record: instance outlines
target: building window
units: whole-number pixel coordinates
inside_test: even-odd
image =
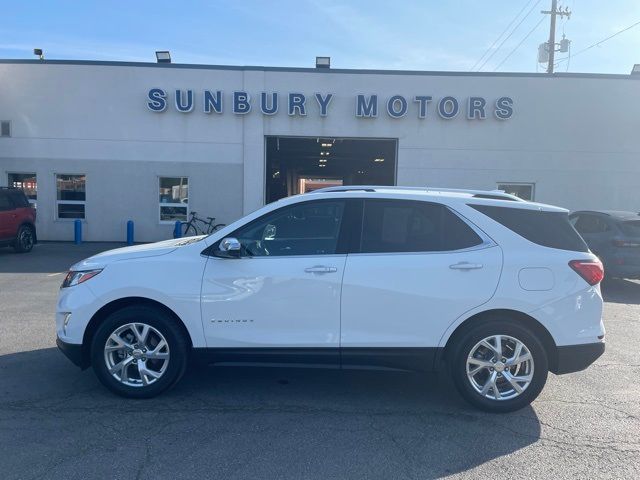
[[[11,137],[11,125],[10,121],[0,121],[0,137]]]
[[[160,221],[165,222],[186,221],[188,216],[188,177],[159,177],[159,203]]]
[[[8,186],[22,189],[30,202],[35,208],[37,203],[37,182],[35,173],[8,173]]]
[[[57,202],[57,219],[85,219],[86,190],[86,175],[78,175],[56,174]]]
[[[535,183],[498,183],[497,186],[498,190],[502,190],[509,194],[514,195],[524,200],[528,200],[530,201],[534,200]]]

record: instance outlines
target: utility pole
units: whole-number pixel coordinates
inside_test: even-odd
[[[551,15],[550,28],[550,34],[548,44],[547,46],[549,55],[548,62],[547,73],[553,73],[554,69],[554,65],[556,46],[555,40],[556,20],[557,15],[570,17],[571,13],[567,6],[564,11],[563,9],[557,10],[557,0],[552,0],[551,9],[550,11],[541,11],[541,13]]]

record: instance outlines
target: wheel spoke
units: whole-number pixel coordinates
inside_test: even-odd
[[[495,385],[495,381],[497,377],[497,373],[495,371],[491,373],[491,374],[482,388],[481,393],[483,395],[487,395],[490,389],[494,388],[494,392],[497,389]]]
[[[117,374],[121,377],[121,381],[125,381],[124,378],[126,375],[126,370],[133,360],[133,357],[127,357],[118,363],[112,366],[108,371],[112,374]]]
[[[138,325],[133,325],[133,330],[136,336],[138,343],[144,346],[150,329],[149,325],[144,324],[142,325],[142,329],[141,333],[138,329]]]
[[[513,377],[510,373],[505,371],[503,374],[504,378],[507,380],[517,393],[521,393],[523,390],[522,386],[518,383],[516,379],[518,377]]]
[[[127,342],[119,336],[114,333],[109,336],[109,341],[115,343],[115,345],[106,345],[105,350],[109,351],[120,350],[128,348],[132,348],[132,346]]]
[[[137,366],[143,385],[147,385],[151,382],[148,377],[155,379],[159,378],[161,374],[158,372],[151,370],[146,367],[146,362],[138,362]]]

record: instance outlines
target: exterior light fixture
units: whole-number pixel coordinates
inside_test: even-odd
[[[317,56],[316,59],[316,68],[322,68],[329,69],[330,67],[330,57],[326,56],[325,57],[321,56]]]
[[[321,163],[325,163],[328,161],[325,159],[319,159],[319,162]]]
[[[332,145],[331,143],[322,143],[321,146],[325,148],[329,148],[333,146]]]
[[[157,63],[171,63],[171,59],[170,52],[168,51],[156,51],[155,53],[156,55]]]
[[[40,60],[44,60],[44,57],[43,50],[39,48],[34,48],[33,50],[33,54],[36,56],[38,56]]]
[[[326,151],[322,151],[321,153],[320,151],[321,156],[329,156],[330,153]]]
[[[379,163],[384,162],[384,158],[378,157],[380,158],[376,158],[375,157],[374,162]]]

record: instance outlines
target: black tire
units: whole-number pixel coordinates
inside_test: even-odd
[[[454,384],[461,395],[468,403],[482,410],[495,413],[503,413],[515,411],[525,407],[537,398],[545,385],[548,373],[548,359],[544,346],[534,332],[516,323],[507,317],[480,324],[464,333],[457,341],[448,359],[450,373]],[[533,361],[533,376],[531,381],[521,393],[513,398],[500,400],[487,398],[475,389],[467,375],[467,359],[476,345],[484,339],[494,335],[503,335],[515,338],[524,344],[531,354]],[[506,388],[511,388],[504,378],[500,379]]]
[[[213,225],[209,233],[213,233],[226,226],[226,224],[224,224],[220,223],[220,224]]]
[[[188,361],[189,343],[175,318],[160,309],[143,305],[126,307],[109,315],[98,328],[91,342],[91,362],[98,379],[110,390],[118,395],[130,398],[150,398],[156,396],[170,388],[178,382],[185,372]],[[140,386],[132,386],[124,384],[110,373],[105,360],[105,346],[110,335],[120,327],[134,322],[147,324],[155,329],[165,338],[168,345],[169,356],[167,368],[158,379],[148,385]],[[131,375],[135,381],[135,367]]]
[[[184,232],[183,236],[186,237],[196,236],[199,235],[195,226],[191,224],[188,224]]]
[[[17,253],[27,253],[31,251],[35,243],[35,229],[30,225],[22,225],[19,229],[17,234],[16,239],[13,245],[14,249]]]

